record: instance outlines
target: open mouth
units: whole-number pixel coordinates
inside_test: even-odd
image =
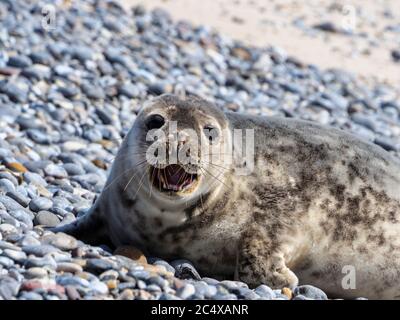
[[[198,180],[198,175],[186,172],[183,166],[176,164],[172,164],[174,165],[169,165],[164,168],[156,168],[152,166],[150,168],[150,178],[154,186],[160,190],[163,191],[175,192],[188,191],[193,188],[196,184]]]

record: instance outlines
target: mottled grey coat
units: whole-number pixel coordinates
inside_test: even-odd
[[[60,229],[90,242],[100,242],[102,237],[109,237],[115,246],[125,244],[137,246],[147,253],[168,259],[187,258],[193,262],[202,275],[223,278],[237,277],[252,286],[264,283],[274,287],[295,286],[298,282],[318,286],[334,297],[400,298],[400,162],[383,149],[342,131],[313,123],[294,119],[257,117],[221,111],[208,102],[197,98],[183,100],[171,95],[163,95],[141,111],[131,131],[127,136],[116,159],[106,187],[89,214],[76,223]],[[152,191],[145,167],[140,165],[146,145],[144,141],[144,119],[156,110],[169,120],[177,120],[181,125],[178,129],[190,127],[201,133],[201,127],[211,120],[221,129],[255,128],[255,170],[249,176],[236,176],[228,166],[209,166],[210,175],[205,173],[194,193],[175,197]],[[355,288],[345,289],[343,282],[347,283],[348,270],[355,270]],[[136,178],[125,188],[132,174],[131,170],[141,176],[141,181]],[[218,180],[213,179],[211,173],[218,176]],[[227,140],[221,143],[233,143]]]

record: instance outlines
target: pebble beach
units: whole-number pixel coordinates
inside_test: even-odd
[[[175,19],[164,9],[150,9],[140,5],[123,6],[117,2],[102,0],[56,1],[49,7],[46,1],[5,0],[0,2],[0,299],[43,300],[115,299],[122,300],[173,300],[177,299],[252,300],[324,300],[330,298],[325,292],[304,282],[294,289],[273,290],[266,285],[251,289],[244,283],[230,279],[216,280],[198,273],[189,260],[165,261],[157,257],[143,255],[137,248],[121,248],[115,251],[106,246],[90,246],[64,233],[54,234],[46,228],[70,223],[86,213],[104,186],[110,168],[123,138],[130,128],[142,103],[162,93],[195,94],[210,100],[226,110],[256,115],[300,118],[339,128],[357,135],[400,157],[400,86],[394,78],[387,81],[364,77],[343,68],[326,68],[307,62],[300,56],[294,56],[274,44],[254,46],[223,34],[209,27]],[[388,53],[391,68],[397,68],[400,75],[400,39]],[[400,37],[400,20],[388,17],[386,33]],[[43,8],[55,9],[55,20],[50,22],[43,15]],[[323,19],[314,32],[331,32]]]

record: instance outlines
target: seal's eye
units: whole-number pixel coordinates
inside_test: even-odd
[[[210,125],[205,125],[203,129],[204,134],[209,141],[210,144],[215,143],[217,140],[219,136],[219,132],[218,129]]]
[[[164,125],[165,121],[164,117],[158,114],[154,114],[149,116],[146,122],[146,125],[149,130],[155,129],[159,129],[160,128]]]

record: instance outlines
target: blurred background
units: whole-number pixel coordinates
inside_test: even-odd
[[[204,25],[214,28],[223,34],[251,45],[261,46],[272,45],[280,47],[286,51],[289,55],[294,56],[309,64],[314,64],[324,68],[343,68],[356,74],[368,81],[372,78],[390,83],[400,88],[400,1],[396,0],[310,0],[304,1],[296,0],[147,0],[129,0],[121,2],[127,8],[139,4],[148,9],[162,8],[169,12],[174,19],[190,21],[196,25]]]

